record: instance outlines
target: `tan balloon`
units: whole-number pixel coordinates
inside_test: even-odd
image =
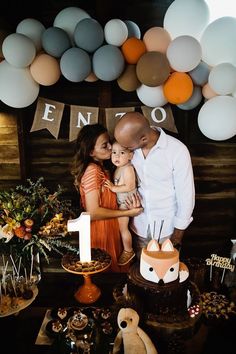
[[[143,42],[145,43],[147,51],[158,51],[164,53],[166,53],[168,45],[169,45],[171,41],[171,37],[170,35],[164,28],[160,27],[153,27],[148,30],[145,33],[143,37]]]
[[[89,82],[94,82],[98,81],[98,79],[96,75],[95,75],[92,71],[84,81]]]
[[[130,64],[131,65],[127,65],[124,71],[121,76],[117,79],[117,82],[120,88],[125,91],[130,92],[135,91],[141,84],[137,77],[136,72],[136,65]]]
[[[59,64],[56,58],[53,57],[47,54],[42,53],[36,56],[30,67],[30,71],[33,78],[36,82],[40,84],[45,86],[49,86],[54,84],[59,80],[61,73]]]
[[[210,83],[206,83],[202,88],[202,94],[204,98],[209,99],[213,98],[213,97],[217,96],[217,93],[213,90],[209,84]]]

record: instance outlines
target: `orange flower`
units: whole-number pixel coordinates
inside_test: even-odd
[[[19,227],[14,229],[14,232],[16,236],[20,238],[24,238],[26,231],[25,233],[25,228],[22,226]]]
[[[24,225],[28,228],[32,228],[32,227],[34,223],[35,222],[31,219],[27,219],[24,221]]]

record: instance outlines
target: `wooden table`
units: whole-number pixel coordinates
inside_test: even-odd
[[[54,307],[65,306],[78,306],[78,302],[74,299],[74,293],[78,286],[78,281],[83,282],[83,279],[79,280],[78,276],[63,271],[58,273],[43,273],[42,279],[39,285],[39,294],[33,303],[27,308],[23,310],[17,315],[0,318],[0,337],[1,345],[8,348],[4,351],[0,350],[4,354],[54,354],[52,346],[35,345],[36,338],[47,310]],[[230,354],[235,352],[236,321],[230,321],[221,326],[213,326],[209,327],[203,324],[198,329],[193,337],[181,344],[181,349],[177,348],[178,340],[176,342],[177,344],[171,347],[166,344],[160,342],[158,348],[159,354],[220,354]],[[126,279],[125,274],[104,273],[94,277],[94,281],[101,289],[103,293],[95,305],[103,307],[112,305],[114,302],[112,295],[112,290],[115,284]],[[108,354],[106,352],[97,354]]]

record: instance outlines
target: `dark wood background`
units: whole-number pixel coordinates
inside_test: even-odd
[[[66,196],[72,199],[75,207],[78,207],[78,196],[75,192],[70,172],[70,166],[74,150],[73,142],[69,143],[69,104],[95,106],[100,108],[99,122],[104,122],[104,108],[113,107],[138,106],[142,105],[135,92],[129,93],[121,90],[115,81],[111,82],[98,81],[94,83],[73,83],[61,78],[56,84],[46,87],[41,86],[39,96],[62,102],[66,104],[63,115],[62,122],[58,139],[56,139],[46,130],[30,133],[37,102],[24,109],[13,109],[0,102],[0,111],[8,114],[9,118],[0,128],[0,189],[5,189],[25,181],[28,178],[35,179],[43,175],[49,188],[54,188],[58,183],[65,186],[67,192]],[[219,255],[228,255],[231,244],[230,239],[236,238],[236,138],[219,142],[208,139],[200,131],[197,124],[197,117],[202,104],[190,111],[184,111],[172,104],[172,109],[178,131],[178,138],[188,146],[191,154],[195,178],[196,194],[196,205],[194,211],[194,220],[186,232],[182,249],[184,256],[208,257],[213,252]],[[46,28],[52,26],[55,17],[59,11],[69,6],[78,6],[86,11],[103,25],[112,18],[119,18],[125,20],[132,20],[138,24],[143,35],[146,30],[154,26],[163,26],[163,17],[172,0],[159,1],[131,0],[115,2],[107,0],[85,1],[44,1],[27,3],[26,1],[10,0],[0,5],[0,22],[1,28],[14,32],[18,23],[25,18],[31,17],[40,20]]]

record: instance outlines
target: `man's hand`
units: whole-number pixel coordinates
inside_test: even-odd
[[[132,194],[130,197],[129,195],[125,201],[125,203],[128,209],[131,209],[138,208],[142,207],[141,201],[141,197],[140,197],[139,193],[135,193],[137,194]]]
[[[175,228],[173,233],[170,239],[174,247],[175,246],[181,246],[182,242],[182,239],[184,234],[184,230],[177,229]]]

